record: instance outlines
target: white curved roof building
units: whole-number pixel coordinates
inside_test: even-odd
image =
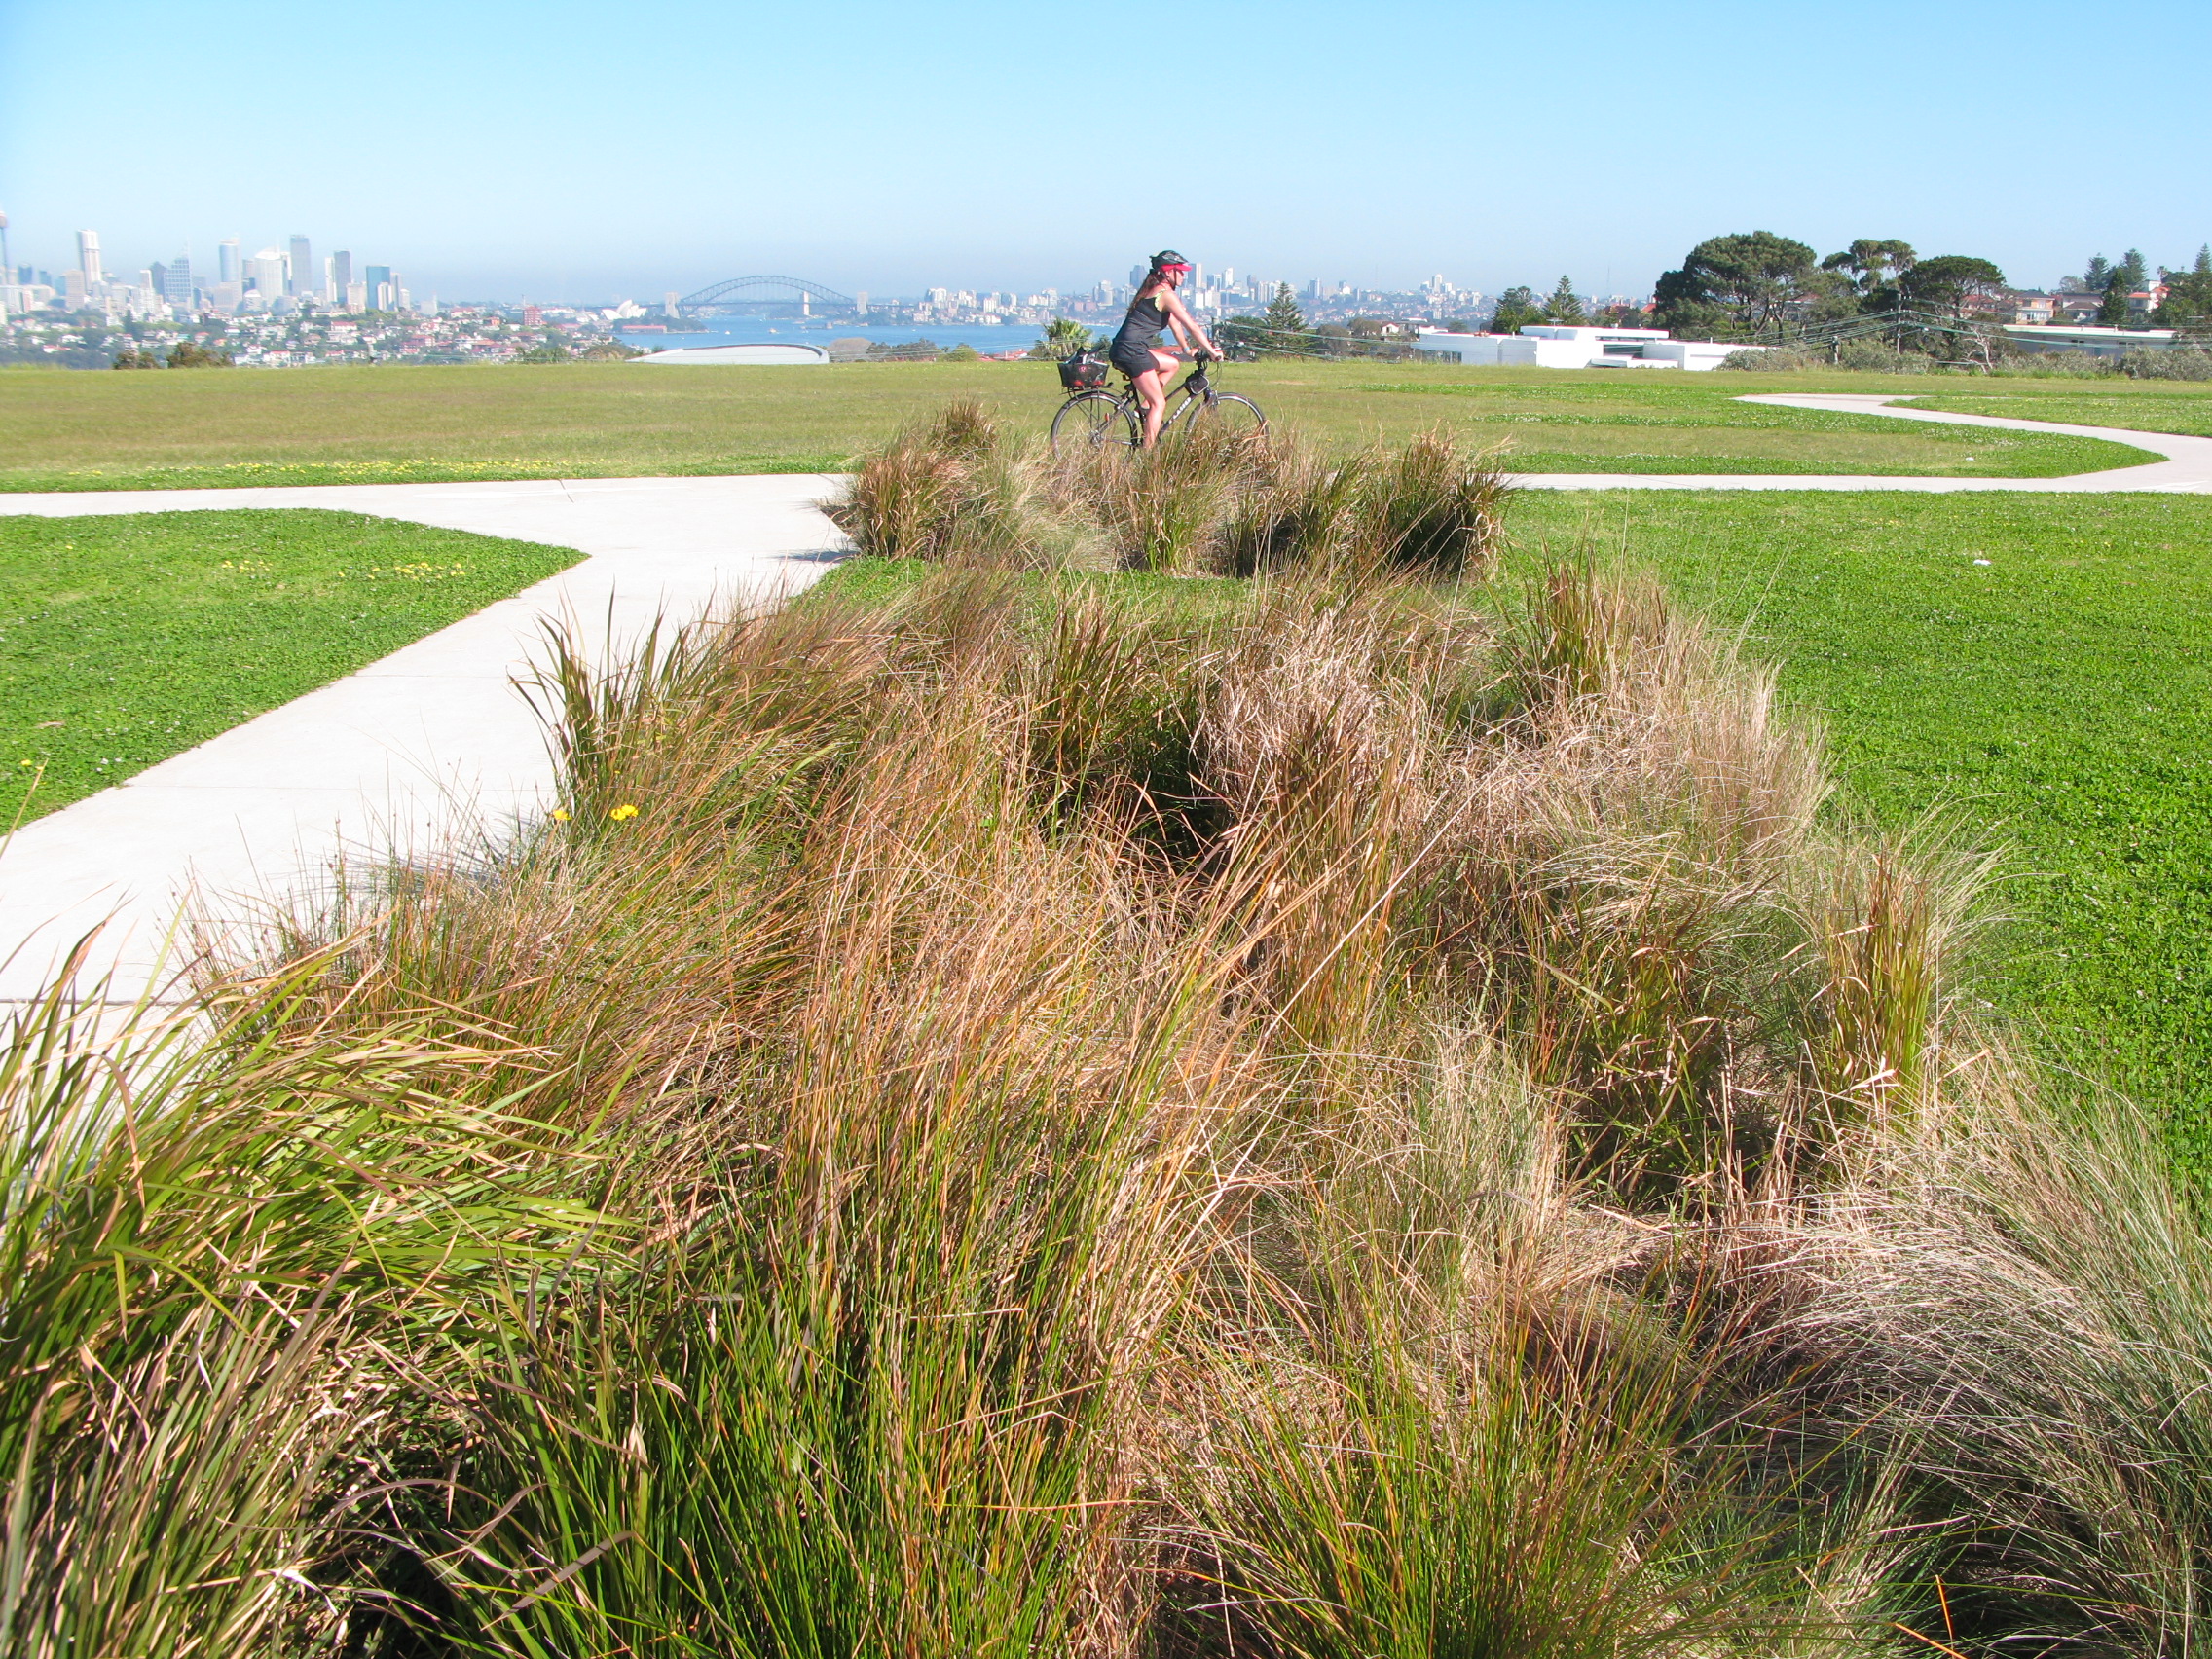
[[[825,348],[797,343],[737,343],[718,346],[669,349],[631,359],[634,364],[785,366],[826,364],[830,360]]]

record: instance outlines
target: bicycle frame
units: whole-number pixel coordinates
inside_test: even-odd
[[[1197,356],[1190,362],[1191,374],[1178,386],[1165,388],[1160,434],[1163,438],[1196,409],[1214,409],[1226,402],[1243,407],[1261,431],[1266,430],[1266,416],[1245,396],[1216,391],[1208,372],[1214,357]],[[1128,442],[1135,445],[1142,424],[1144,407],[1132,375],[1121,370],[1122,389],[1101,386],[1072,393],[1052,422],[1052,442],[1058,448],[1060,422],[1073,410],[1088,400],[1109,404],[1127,424]],[[1090,440],[1099,441],[1094,428]]]

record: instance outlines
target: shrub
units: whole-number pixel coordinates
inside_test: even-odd
[[[1503,474],[1489,455],[1463,458],[1450,430],[1441,425],[1409,441],[1394,457],[1379,455],[1368,461],[1361,484],[1360,521],[1356,534],[1363,555],[1384,567],[1453,579],[1488,569],[1501,543],[1507,488]]]
[[[995,426],[982,449],[968,435],[983,418],[977,405],[952,405],[933,427],[911,431],[864,461],[844,501],[831,510],[864,550],[890,557],[962,558],[1018,569],[1095,565],[1102,556],[1125,569],[1191,574],[1250,574],[1352,562],[1453,578],[1488,568],[1502,542],[1505,478],[1489,456],[1465,457],[1441,427],[1393,452],[1378,450],[1333,461],[1314,457],[1288,434],[1240,434],[1199,423],[1144,452],[1116,444],[1087,446],[1060,456],[1016,453],[1003,445]]]
[[[775,611],[720,619],[608,667],[563,639],[535,688],[555,725],[559,812],[348,880],[319,907],[276,920],[263,961],[202,960],[185,1016],[53,998],[13,1014],[0,1059],[0,1467],[8,1483],[4,1642],[28,1653],[834,1654],[1506,1654],[1561,1659],[2044,1650],[2177,1655],[2194,1640],[2212,1530],[2212,1235],[2122,1103],[2057,1118],[1972,999],[1966,960],[1988,859],[1938,834],[1871,838],[1831,811],[1818,735],[1778,709],[1773,676],[1642,577],[1582,558],[1535,564],[1521,586],[1427,581],[1474,564],[1483,468],[1442,443],[1328,463],[1273,443],[1114,459],[1024,486],[1052,525],[1128,490],[1127,524],[1209,525],[1175,559],[1248,545],[1264,580],[1157,582],[1008,568],[939,497],[1033,463],[974,405],[903,435],[847,511],[857,534],[934,546],[940,569],[864,569]]]
[[[2163,379],[2192,381],[2212,380],[2212,348],[2177,346],[2169,348],[2133,348],[2121,353],[2118,366],[2119,372],[2132,378]]]
[[[1814,349],[1778,347],[1766,349],[1732,351],[1716,366],[1720,369],[1752,372],[1788,373],[1830,367],[1827,355]]]
[[[829,512],[863,552],[881,557],[1023,568],[1050,560],[1061,549],[1051,526],[1040,521],[1035,464],[1008,450],[1002,425],[969,398],[949,404],[929,422],[903,431],[885,448],[864,460],[841,499]]]
[[[2090,351],[2070,350],[2058,351],[2019,351],[2006,354],[1993,363],[1989,372],[2001,376],[2063,377],[2068,378],[2103,378],[2119,372],[2119,366],[2112,357]]]

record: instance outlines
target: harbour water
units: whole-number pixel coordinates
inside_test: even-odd
[[[831,319],[764,318],[756,316],[718,316],[690,319],[699,332],[651,332],[626,328],[621,332],[625,344],[649,350],[741,343],[802,344],[826,348],[832,339],[857,338],[892,346],[925,338],[944,350],[964,343],[986,354],[1027,350],[1043,335],[1043,325],[906,324],[860,323],[851,318]]]

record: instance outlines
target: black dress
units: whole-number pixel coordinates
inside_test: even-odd
[[[1155,369],[1157,365],[1152,355],[1168,322],[1168,314],[1151,293],[1134,300],[1109,348],[1109,360],[1124,373],[1133,375]]]

